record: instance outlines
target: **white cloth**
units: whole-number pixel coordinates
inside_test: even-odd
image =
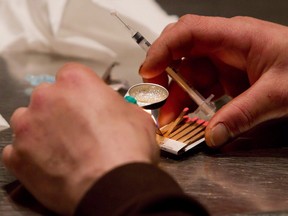
[[[110,15],[111,10],[117,10],[134,28],[138,30],[152,42],[167,24],[175,21],[177,17],[167,15],[154,0],[51,0],[0,0],[0,24],[1,28],[0,41],[0,54],[8,52],[12,52],[35,51],[43,53],[53,53],[65,56],[85,58],[94,60],[109,64],[114,61],[127,64],[127,68],[136,64],[137,67],[132,67],[136,75],[140,63],[143,61],[144,55],[141,50],[132,40],[128,32],[114,17]],[[133,60],[135,64],[131,64]]]
[[[56,73],[55,65],[49,64],[50,59],[43,58],[41,55],[26,55],[25,53],[42,53],[54,54],[69,57],[93,60],[99,66],[93,68],[96,72],[108,67],[111,63],[117,61],[120,65],[113,69],[113,73],[117,71],[113,77],[116,79],[125,80],[131,85],[141,81],[141,79],[138,74],[138,69],[146,54],[136,44],[131,38],[129,32],[109,13],[115,9],[134,28],[140,31],[146,38],[152,42],[161,32],[167,24],[175,21],[178,17],[167,15],[157,3],[153,0],[0,0],[0,54],[5,60],[10,73],[17,79],[24,80],[25,74],[46,73],[53,71]]]

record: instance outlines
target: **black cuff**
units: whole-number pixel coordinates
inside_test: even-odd
[[[116,168],[99,179],[87,193],[81,201],[74,215],[84,216],[93,215],[134,215],[154,213],[157,212],[157,216],[162,214],[169,215],[173,212],[182,212],[182,215],[207,215],[207,212],[196,201],[185,195],[177,183],[166,173],[157,167],[149,164],[141,163],[132,163]]]

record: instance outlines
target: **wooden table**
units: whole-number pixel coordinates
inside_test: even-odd
[[[160,166],[172,175],[179,183],[187,193],[195,197],[207,207],[211,215],[288,215],[288,140],[286,135],[288,131],[288,121],[284,120],[283,122],[272,123],[260,127],[253,132],[253,140],[249,133],[232,144],[227,148],[220,151],[212,151],[204,147],[191,152],[181,158],[170,158],[165,155],[162,156]],[[26,106],[29,101],[29,86],[24,79],[28,72],[20,71],[22,63],[24,68],[28,64],[33,64],[33,56],[28,62],[24,61],[17,61],[17,58],[7,64],[7,59],[0,58],[0,113],[8,120],[16,108],[20,106]],[[9,215],[13,216],[24,215],[52,215],[37,202],[5,168],[0,161],[0,181],[1,185],[0,194],[0,215]],[[0,147],[1,149],[12,141],[11,130],[7,130],[0,133]],[[48,58],[47,65],[43,64],[43,68],[52,64],[59,64],[59,58],[53,58],[46,56]],[[20,75],[15,75],[15,68],[19,70],[18,73],[25,73]],[[19,66],[15,67],[16,62]]]

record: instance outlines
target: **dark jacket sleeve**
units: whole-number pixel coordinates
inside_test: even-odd
[[[163,215],[167,216],[171,215],[175,216],[186,215],[199,215],[204,216],[209,214],[206,211],[197,201],[186,195],[184,193],[176,182],[166,173],[157,167],[153,165],[142,163],[132,163],[114,169],[99,179],[87,193],[81,201],[76,211],[75,215],[80,216],[98,215],[100,216],[121,215],[125,216],[136,215]]]

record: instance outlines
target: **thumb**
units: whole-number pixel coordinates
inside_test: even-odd
[[[288,99],[284,97],[283,90],[282,91],[272,86],[271,82],[257,83],[237,97],[232,100],[224,106],[218,111],[216,113],[210,121],[205,132],[205,137],[207,145],[211,147],[219,147],[239,136],[245,132],[248,131],[257,125],[268,120],[284,117],[288,115],[287,113]]]

